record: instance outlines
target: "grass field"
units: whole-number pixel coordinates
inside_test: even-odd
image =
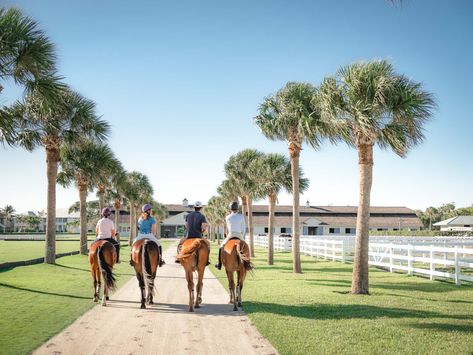
[[[91,277],[86,256],[75,255],[57,259],[57,265],[40,264],[18,267],[12,269],[0,270],[0,293],[1,297],[0,308],[0,354],[26,354],[30,352],[71,323],[96,304],[92,300],[93,293]],[[134,271],[127,261],[129,257],[129,247],[124,247],[121,254],[123,262],[119,264],[114,268],[118,281],[118,288],[134,275]],[[173,241],[162,241],[163,249]]]
[[[37,258],[44,257],[45,249],[45,241],[8,241],[0,240],[0,263],[8,262],[29,260]],[[75,241],[56,241],[56,254],[79,250],[79,240]]]
[[[275,266],[266,266],[266,249],[256,249],[256,270],[248,278],[243,291],[243,308],[258,329],[276,348],[282,354],[446,354],[471,354],[473,350],[473,284],[457,286],[450,283],[385,272],[374,268],[370,269],[370,296],[355,296],[350,294],[352,264],[320,261],[310,257],[302,257],[303,274],[293,274],[291,253],[275,253]],[[224,272],[211,267],[212,272],[218,276],[226,289],[227,281]],[[216,261],[217,246],[212,245],[212,261]]]

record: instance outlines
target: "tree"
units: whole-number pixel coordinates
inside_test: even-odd
[[[56,56],[54,46],[44,32],[38,28],[38,24],[30,18],[23,15],[20,10],[12,8],[10,9],[0,8],[0,82],[12,78],[15,83],[24,86],[25,92],[30,94],[35,91],[40,92],[43,96],[56,97],[59,91],[63,89],[60,78],[55,75],[56,65]],[[28,141],[28,132],[21,131],[21,122],[16,121],[7,107],[2,107],[0,111],[0,143],[5,143],[9,145],[15,145],[24,140]],[[0,93],[4,90],[0,84]]]
[[[107,166],[103,164],[104,159],[108,159],[113,155],[110,149],[106,145],[86,140],[76,144],[63,146],[61,150],[61,171],[58,176],[58,182],[62,185],[66,187],[73,183],[77,188],[79,193],[80,213],[80,250],[81,254],[87,254],[87,227],[88,223],[86,202],[88,191],[93,189],[97,182],[104,173],[102,169],[107,170]]]
[[[291,164],[288,158],[280,154],[265,154],[258,159],[253,161],[249,166],[250,177],[255,181],[258,194],[267,196],[269,203],[268,232],[268,265],[274,265],[274,246],[273,242],[274,234],[274,220],[277,197],[281,190],[286,190],[289,194],[292,190],[292,185]],[[299,167],[299,188],[300,192],[304,192],[309,187],[309,180],[303,177],[301,169]]]
[[[28,229],[33,231],[37,231],[39,226],[41,222],[41,218],[39,216],[33,215],[21,215],[17,216],[19,222],[23,224],[23,223],[27,225]],[[20,229],[19,232],[21,231]]]
[[[153,189],[152,185],[151,185],[147,176],[141,173],[135,171],[126,174],[126,182],[124,188],[124,196],[128,199],[130,208],[130,229],[129,244],[131,245],[136,235],[137,212],[140,204],[152,202]]]
[[[255,181],[250,177],[248,168],[251,163],[252,162],[264,154],[254,149],[245,149],[236,154],[231,156],[225,165],[225,171],[228,179],[236,190],[240,192],[240,196],[242,199],[242,204],[246,204],[246,207],[248,215],[248,226],[250,251],[251,257],[254,257],[253,215],[252,210],[252,200],[263,197],[259,195],[258,196]]]
[[[330,122],[321,120],[315,108],[313,99],[317,89],[310,83],[289,82],[274,95],[266,98],[259,108],[259,113],[255,118],[255,122],[266,137],[272,140],[287,141],[291,165],[293,204],[292,245],[293,259],[293,273],[302,273],[300,257],[300,228],[299,211],[300,207],[299,166],[300,151],[304,142],[317,149],[323,137],[327,137],[333,140],[337,138],[333,133]]]
[[[408,151],[423,140],[423,125],[431,116],[436,105],[433,96],[424,90],[421,85],[395,72],[393,66],[385,60],[355,63],[339,69],[335,76],[324,79],[316,98],[317,104],[323,119],[335,122],[343,139],[358,150],[358,159],[360,175],[360,194],[357,218],[355,255],[351,293],[356,294],[369,294],[368,262],[369,222],[373,159],[373,147],[376,143],[383,149],[392,149],[398,156],[405,157]]]
[[[209,200],[203,211],[206,217],[209,224],[210,232],[210,238],[213,239],[213,232],[216,230],[218,244],[220,241],[219,226],[222,226],[222,232],[224,231],[225,219],[228,210],[227,205],[227,199],[221,196],[212,196]]]
[[[8,225],[10,225],[10,232],[11,230],[12,217],[15,212],[16,212],[13,206],[11,205],[7,205],[2,209],[2,213],[4,217],[4,231],[7,231]]]
[[[55,263],[56,211],[56,185],[58,166],[60,159],[60,149],[65,143],[72,145],[87,139],[99,141],[105,140],[110,130],[108,123],[98,118],[95,112],[95,103],[68,89],[61,91],[60,98],[45,96],[41,91],[34,91],[26,97],[24,101],[16,103],[12,109],[17,120],[23,121],[24,129],[29,133],[22,144],[26,147],[44,146],[46,152],[47,172],[48,185],[45,260],[46,263]]]
[[[101,173],[96,178],[96,182],[97,192],[99,199],[99,216],[105,205],[105,194],[108,187],[119,185],[125,174],[125,171],[120,161],[116,158],[114,154],[110,148],[106,147],[106,148],[101,154]]]

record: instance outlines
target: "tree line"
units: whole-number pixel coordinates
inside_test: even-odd
[[[125,202],[130,212],[130,240],[135,237],[137,210],[142,203],[153,201],[153,189],[147,176],[139,172],[127,172],[107,144],[111,125],[96,113],[96,102],[81,95],[64,82],[64,78],[57,71],[57,58],[55,46],[35,20],[24,15],[20,10],[13,8],[0,8],[0,83],[11,80],[25,89],[21,99],[8,106],[0,107],[0,142],[5,145],[23,148],[29,151],[39,148],[45,149],[47,172],[47,197],[45,263],[55,263],[56,231],[56,184],[76,187],[79,195],[80,227],[80,250],[83,255],[87,252],[87,193],[93,190],[98,190],[99,212],[105,205],[106,195],[115,208],[115,222],[117,226],[121,208]],[[4,88],[0,85],[0,95]]]
[[[416,213],[420,220],[422,221],[424,229],[432,230],[437,228],[432,225],[440,221],[459,216],[473,216],[473,205],[468,207],[456,208],[454,203],[452,202],[450,203],[445,203],[438,207],[433,207],[431,206],[425,209],[425,211],[417,210]]]

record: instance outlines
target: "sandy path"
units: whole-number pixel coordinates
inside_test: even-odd
[[[140,310],[140,293],[135,276],[112,295],[107,307],[97,306],[83,315],[71,325],[37,349],[34,354],[150,354],[278,354],[271,345],[256,329],[245,314],[241,311],[234,312],[228,302],[227,292],[209,270],[205,272],[202,307],[193,313],[187,312],[188,295],[183,267],[174,263],[175,247],[171,246],[165,251],[164,256],[167,264],[159,269],[156,282],[158,291],[155,297],[155,304],[144,310]]]

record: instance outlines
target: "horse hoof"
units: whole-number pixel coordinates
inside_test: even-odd
[[[109,301],[109,296],[106,296],[106,301]]]
[[[194,309],[189,309],[189,312],[194,312]]]
[[[197,304],[197,305],[194,306],[194,308],[201,308],[201,306]]]
[[[234,305],[233,311],[238,311],[238,308],[235,306]]]
[[[102,306],[105,307],[106,307],[106,303],[102,303]]]
[[[94,302],[98,302],[98,298],[94,297],[93,300]]]
[[[153,301],[149,301],[148,303],[149,305],[153,305],[155,303]]]
[[[142,303],[140,308],[142,309],[146,309],[146,306],[143,304]]]
[[[240,301],[238,304],[238,307],[242,307],[242,303]]]

